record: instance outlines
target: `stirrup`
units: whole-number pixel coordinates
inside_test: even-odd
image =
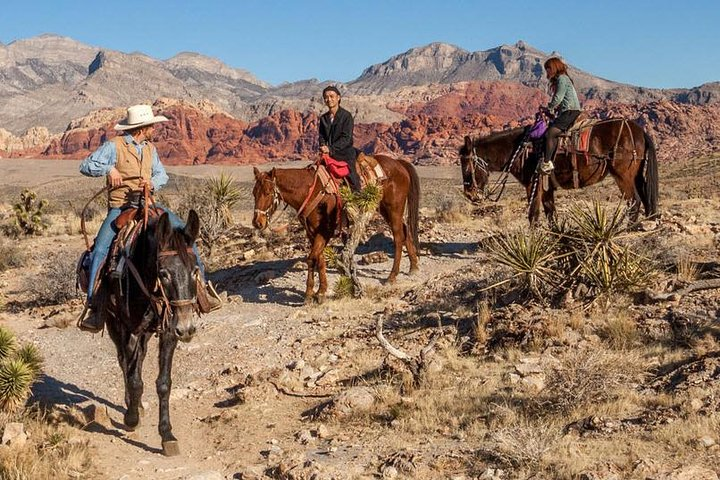
[[[553,172],[554,168],[554,163],[551,161],[542,161],[540,164],[540,172],[546,175],[548,175]]]
[[[201,313],[205,314],[220,309],[223,303],[221,298],[210,281],[205,283],[200,279],[198,277],[197,288],[197,294],[198,306]]]
[[[77,327],[82,331],[93,333],[98,333],[104,330],[104,321],[101,319],[97,310],[90,308],[87,302],[77,321]],[[85,316],[89,310],[90,315]],[[95,321],[90,322],[91,318]]]

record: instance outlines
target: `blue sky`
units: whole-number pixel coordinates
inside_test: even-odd
[[[557,51],[572,65],[610,80],[657,88],[690,87],[720,79],[720,0],[670,0],[547,1],[377,0],[292,1],[272,0],[201,1],[165,0],[102,2],[67,0],[4,1],[0,15],[0,41],[4,43],[45,33],[65,35],[89,44],[126,52],[141,51],[157,58],[168,58],[181,51],[194,51],[220,59],[231,66],[245,69],[273,84],[310,78],[348,81],[358,77],[364,68],[414,47],[441,40],[475,52],[522,40],[545,52]]]

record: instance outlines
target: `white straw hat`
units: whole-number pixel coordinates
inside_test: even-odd
[[[166,117],[161,115],[155,116],[150,105],[135,105],[128,108],[126,118],[114,126],[115,130],[128,130],[169,120]]]

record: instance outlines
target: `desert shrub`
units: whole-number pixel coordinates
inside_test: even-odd
[[[40,235],[48,226],[47,220],[44,216],[48,204],[47,200],[42,199],[38,199],[37,194],[29,189],[25,189],[20,196],[20,201],[13,206],[13,210],[15,215],[15,226],[18,233],[26,235]]]
[[[617,397],[622,390],[637,382],[642,375],[644,362],[635,354],[627,352],[581,350],[569,352],[547,376],[546,386],[542,394],[530,401],[538,410],[567,414],[578,408],[611,400]]]
[[[506,467],[528,469],[535,472],[541,466],[544,455],[551,450],[561,436],[558,428],[551,425],[533,425],[527,422],[520,422],[492,431],[489,435],[488,442],[480,449],[484,456],[498,462]]]
[[[205,249],[210,257],[219,239],[233,223],[231,208],[241,199],[241,192],[232,176],[222,173],[219,177],[213,177],[204,182],[200,187],[189,188],[180,200],[178,207],[178,214],[182,217],[186,217],[190,209],[194,209],[198,213],[200,220],[200,238]]]
[[[63,304],[73,299],[78,298],[78,291],[75,284],[77,259],[74,255],[65,253],[59,253],[49,256],[41,266],[41,272],[28,278],[25,283],[26,290],[31,293],[34,301],[40,305],[56,305]]]
[[[29,345],[25,345],[19,348],[12,332],[0,325],[0,411],[9,412],[16,411],[28,398],[31,386],[39,375],[42,363],[42,359],[36,347]]]
[[[14,268],[21,267],[25,264],[26,258],[25,254],[22,248],[15,242],[8,241],[4,239],[0,239],[0,272],[2,272]]]
[[[440,202],[438,206],[435,210],[435,217],[439,222],[451,224],[466,222],[469,218],[467,202],[462,201],[455,197],[445,197]]]
[[[570,209],[566,218],[548,231],[539,229],[502,233],[488,240],[486,246],[492,258],[497,262],[510,268],[512,277],[494,286],[515,280],[515,283],[539,299],[554,295],[558,298],[581,284],[586,287],[588,298],[593,299],[609,294],[637,291],[649,285],[654,275],[654,265],[650,259],[635,252],[630,241],[631,237],[625,222],[627,211],[620,205],[610,212],[595,201],[590,207],[577,204]]]

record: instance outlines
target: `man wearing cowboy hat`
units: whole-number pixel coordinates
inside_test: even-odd
[[[94,177],[106,176],[108,187],[108,213],[96,236],[91,257],[87,302],[90,314],[80,322],[80,329],[97,333],[103,329],[103,319],[95,312],[92,297],[98,278],[98,273],[106,258],[117,231],[114,222],[124,209],[137,204],[144,186],[149,185],[153,192],[162,188],[169,180],[155,147],[150,140],[156,123],[168,121],[166,117],[154,114],[150,105],[136,105],[128,108],[126,118],[113,127],[121,133],[102,145],[81,163],[80,172],[84,175]],[[169,215],[173,227],[181,227],[185,224],[180,218],[165,209]],[[200,268],[204,276],[204,267],[196,250],[196,257]],[[216,298],[209,301],[216,307]]]

